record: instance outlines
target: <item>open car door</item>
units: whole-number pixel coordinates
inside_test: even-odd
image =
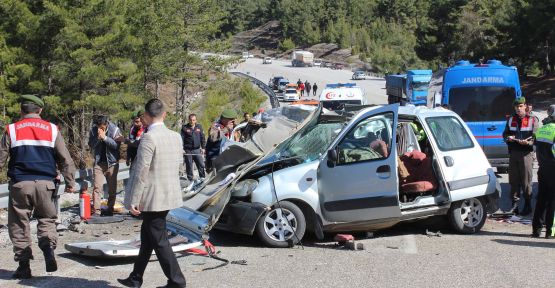
[[[383,219],[389,219],[393,222],[397,222],[401,215],[398,196],[398,182],[396,140],[396,132],[399,104],[388,105],[388,106],[368,108],[358,113],[343,130],[330,147],[326,156],[321,160],[318,170],[318,188],[321,209],[325,220],[329,222],[355,222],[359,223],[388,222]],[[357,230],[354,226],[348,228]],[[365,225],[360,225],[361,229]]]
[[[474,197],[484,196],[488,191],[495,191],[497,184],[497,179],[479,143],[472,135],[467,127],[461,119],[452,113],[447,113],[443,115],[440,114],[426,117],[423,122],[431,143],[434,147],[434,151],[437,157],[442,175],[447,185],[451,202]]]

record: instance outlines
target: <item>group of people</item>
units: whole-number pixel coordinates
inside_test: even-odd
[[[311,85],[311,83],[307,80],[303,83],[300,78],[299,78],[296,84],[297,84],[297,91],[299,91],[300,95],[300,97],[304,97],[306,90],[306,96],[309,97],[311,96],[311,91],[313,92],[312,96],[316,96],[318,88],[317,84],[315,83]]]
[[[166,229],[166,216],[169,210],[183,206],[179,172],[182,164],[184,147],[193,147],[204,140],[194,139],[185,146],[182,135],[167,128],[163,122],[166,115],[165,105],[158,99],[151,99],[145,104],[144,113],[136,113],[128,139],[124,138],[120,129],[105,116],[95,117],[93,126],[89,133],[89,144],[94,160],[93,212],[96,217],[101,215],[100,199],[104,177],[109,187],[108,209],[102,213],[112,215],[114,206],[119,157],[119,147],[124,141],[128,144],[127,163],[131,165],[131,172],[125,195],[124,204],[131,214],[142,217],[140,251],[129,277],[117,280],[126,287],[140,287],[143,281],[142,277],[153,251],[157,256],[163,271],[168,280],[164,287],[185,287],[186,282],[169,242]],[[74,176],[76,169],[61,133],[56,125],[42,119],[40,115],[45,104],[43,100],[35,95],[24,95],[19,98],[21,115],[21,120],[6,126],[0,142],[0,163],[4,164],[8,160],[8,173],[10,194],[8,208],[8,232],[13,245],[14,259],[19,264],[12,276],[15,280],[32,278],[30,260],[34,259],[29,222],[32,214],[38,221],[37,229],[38,245],[44,256],[46,272],[56,272],[58,267],[54,251],[57,245],[56,221],[58,216],[55,201],[57,194],[54,180],[62,173],[66,184],[65,192],[75,192],[77,186]],[[189,126],[195,128],[195,117],[191,114]]]
[[[165,105],[158,99],[151,99],[144,105],[144,111],[134,115],[133,124],[126,140],[119,128],[104,116],[96,117],[89,135],[89,143],[94,159],[93,213],[97,216],[103,214],[112,215],[116,196],[120,144],[127,142],[128,146],[126,161],[131,167],[130,178],[126,187],[124,204],[131,214],[142,217],[140,252],[129,277],[117,281],[128,287],[141,287],[143,274],[154,250],[168,280],[166,287],[184,287],[186,282],[168,240],[166,230],[166,216],[169,210],[183,206],[179,170],[184,162],[188,179],[193,180],[193,162],[197,165],[201,179],[213,168],[213,161],[219,155],[221,142],[225,139],[239,141],[243,135],[234,131],[237,114],[234,110],[225,109],[209,129],[206,138],[195,114],[190,114],[180,134],[169,129],[163,123],[166,116]],[[47,273],[58,270],[54,252],[57,244],[56,224],[57,214],[54,199],[56,195],[54,179],[61,173],[64,177],[67,192],[75,192],[76,185],[74,175],[76,169],[58,127],[40,117],[44,104],[43,100],[34,95],[22,95],[20,99],[21,120],[6,126],[0,144],[0,163],[4,164],[9,157],[8,174],[10,181],[10,193],[8,211],[8,231],[13,244],[14,260],[20,264],[12,276],[18,279],[31,278],[30,262],[33,258],[29,222],[32,214],[38,221],[37,229],[38,245],[43,254]],[[555,145],[555,104],[549,107],[543,126],[539,128],[539,119],[533,115],[523,96],[514,101],[515,113],[508,118],[503,136],[509,148],[509,177],[514,212],[524,215],[531,213],[533,145],[535,149],[539,166],[538,175],[539,191],[533,219],[533,236],[539,237],[544,223],[547,227],[546,238],[551,238],[555,205]],[[101,211],[100,200],[104,178],[107,182],[109,193],[107,211]],[[524,210],[518,211],[521,188],[524,193]],[[251,115],[245,112],[243,122],[251,121]],[[315,83],[311,91],[316,92]]]
[[[533,114],[531,105],[527,104],[525,97],[519,97],[513,103],[515,113],[508,118],[503,134],[509,150],[509,181],[511,192],[512,207],[510,212],[524,216],[529,215],[534,211],[532,225],[532,236],[539,237],[544,223],[546,227],[545,238],[552,238],[552,230],[555,213],[555,178],[552,173],[555,169],[555,105],[551,105],[547,111],[547,116],[543,121],[543,126],[539,128],[540,120]],[[535,209],[532,210],[532,189],[533,163],[536,156],[539,165],[538,174],[538,194]],[[519,209],[521,190],[524,197],[523,209]]]

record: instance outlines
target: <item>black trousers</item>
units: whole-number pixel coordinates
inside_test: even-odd
[[[191,181],[193,180],[193,160],[198,170],[200,178],[205,178],[205,166],[203,157],[201,153],[200,149],[189,150],[185,150],[184,160],[186,168],[186,172],[188,180]]]
[[[538,193],[536,205],[534,212],[533,221],[532,225],[534,230],[542,228],[542,216],[545,211],[545,221],[547,233],[551,235],[555,213],[555,177],[553,177],[553,170],[543,169],[540,167],[538,171]]]
[[[135,262],[132,274],[133,274],[142,278],[147,265],[154,249],[164,274],[168,278],[168,282],[177,286],[183,287],[187,284],[181,271],[178,263],[167,237],[166,224],[166,216],[169,211],[161,211],[159,212],[141,212],[143,219],[141,227],[141,246],[139,251],[139,255]]]

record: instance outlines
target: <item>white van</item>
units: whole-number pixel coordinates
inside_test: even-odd
[[[344,104],[359,105],[365,105],[366,103],[362,89],[354,83],[338,83],[336,84],[327,84],[320,94],[319,101],[322,102],[323,107],[330,110],[338,110],[342,109]]]

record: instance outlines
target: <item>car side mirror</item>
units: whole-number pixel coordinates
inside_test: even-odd
[[[338,159],[337,151],[335,149],[331,149],[327,151],[327,163],[328,167],[332,168],[335,167],[336,163]]]

